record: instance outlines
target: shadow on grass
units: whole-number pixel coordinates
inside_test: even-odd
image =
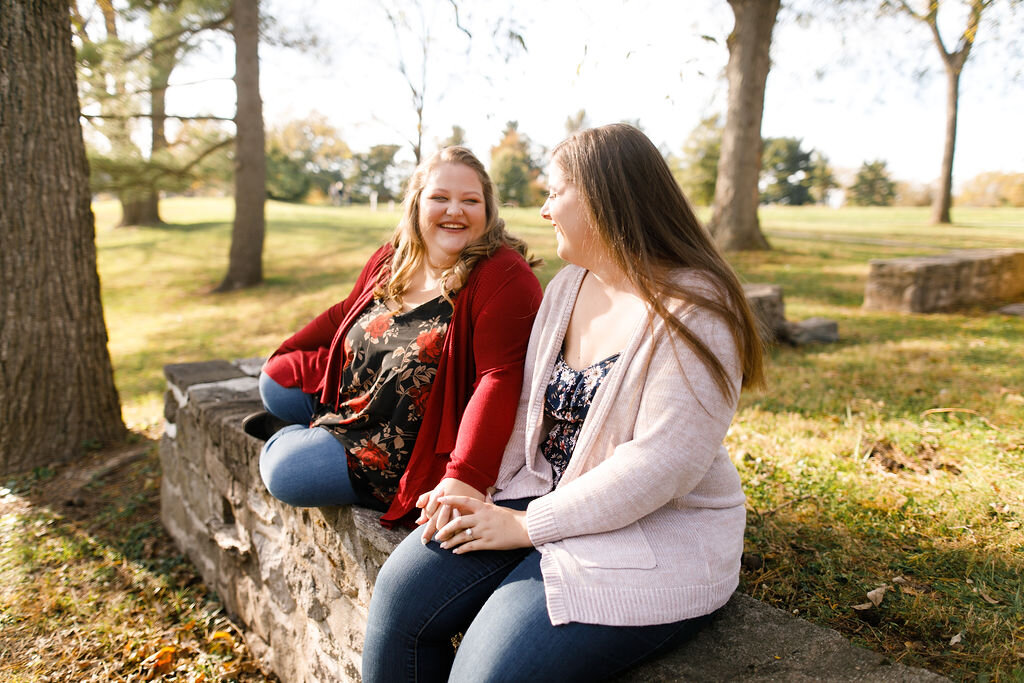
[[[198,577],[168,536],[160,521],[159,485],[160,468],[156,441],[133,434],[128,441],[88,455],[70,463],[53,467],[42,467],[8,480],[6,485],[31,504],[36,513],[54,517],[58,520],[48,526],[50,532],[84,555],[82,559],[110,560],[111,556],[121,557],[165,578],[174,586],[198,582]]]
[[[816,344],[802,347],[774,346],[768,355],[769,381],[767,388],[745,395],[742,404],[774,413],[795,413],[811,418],[842,416],[851,400],[870,399],[884,405],[883,416],[917,419],[924,410],[945,406],[967,406],[987,414],[989,410],[1003,414],[1004,419],[1013,419],[1013,406],[1001,400],[1000,392],[1024,385],[1024,366],[1017,362],[1017,349],[1024,334],[1023,322],[987,315],[972,318],[961,316],[880,316],[874,314],[848,318],[838,317],[841,341],[834,344]]]
[[[829,493],[818,491],[783,502],[770,511],[748,511],[745,558],[740,590],[777,607],[835,629],[848,638],[906,664],[927,668],[957,678],[986,674],[1011,679],[1020,673],[1019,655],[1003,644],[1012,642],[1024,606],[1018,580],[1024,569],[1022,555],[975,546],[962,530],[938,535],[934,529],[893,533],[924,513],[895,506],[870,508],[832,497]],[[889,587],[878,606],[870,606],[867,592],[884,585]],[[960,632],[963,644],[953,648],[949,642]]]
[[[213,668],[226,673],[219,678],[243,683],[278,680],[273,675],[263,674],[243,642],[243,635],[224,614],[223,606],[167,534],[160,521],[160,466],[155,442],[135,433],[126,442],[88,453],[70,464],[39,468],[29,473],[5,478],[5,522],[13,532],[4,544],[5,563],[0,574],[13,579],[0,601],[0,677],[13,672],[16,680],[151,680],[168,672],[168,663],[179,677],[202,681]],[[216,635],[233,645],[229,650],[220,648]]]
[[[201,232],[205,231],[222,229],[231,226],[231,220],[225,221],[212,221],[192,223],[165,223],[157,225],[146,226],[147,229],[157,231],[183,233]]]

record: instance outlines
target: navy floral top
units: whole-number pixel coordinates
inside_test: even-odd
[[[545,394],[544,412],[546,417],[554,422],[545,441],[541,445],[542,453],[553,468],[553,487],[557,485],[565,471],[576,445],[577,439],[597,389],[620,355],[615,354],[582,370],[578,371],[569,366],[560,352]]]
[[[346,450],[350,475],[354,489],[389,505],[409,461],[441,356],[443,344],[453,309],[447,301],[439,297],[404,313],[392,313],[382,300],[373,300],[349,330],[344,341],[347,361],[342,371],[337,412],[323,405],[318,408],[312,425],[327,428]]]

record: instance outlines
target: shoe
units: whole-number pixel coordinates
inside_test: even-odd
[[[265,410],[262,410],[251,414],[242,419],[242,425],[243,431],[254,438],[264,441],[281,429],[290,424]]]

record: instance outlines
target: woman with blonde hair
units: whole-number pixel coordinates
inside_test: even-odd
[[[269,358],[260,376],[260,391],[267,411],[245,419],[245,431],[266,441],[260,456],[260,472],[271,495],[295,506],[314,506],[358,503],[384,511],[381,523],[411,522],[419,496],[429,493],[434,522],[446,523],[448,507],[433,503],[440,495],[453,494],[481,500],[495,479],[504,445],[510,435],[521,384],[526,345],[541,293],[523,242],[505,232],[492,182],[478,159],[465,147],[447,147],[418,166],[405,194],[402,218],[390,242],[371,255],[351,293],[286,340]]]
[[[491,502],[454,495],[438,499],[459,512],[424,546],[416,534],[402,542],[381,569],[372,598],[363,656],[363,681],[589,681],[611,677],[694,633],[737,587],[746,510],[739,477],[722,443],[743,386],[762,382],[762,349],[754,321],[737,278],[697,220],[657,149],[642,132],[623,123],[579,132],[555,147],[547,175],[550,193],[540,213],[554,228],[559,256],[570,263],[549,284],[532,332],[514,430],[505,451]],[[459,631],[465,634],[455,652],[450,642]]]

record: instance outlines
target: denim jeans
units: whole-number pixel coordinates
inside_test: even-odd
[[[350,480],[345,449],[329,431],[320,427],[308,428],[314,409],[314,397],[295,387],[284,387],[262,372],[259,379],[260,394],[266,409],[279,418],[294,423],[273,434],[266,442],[261,452],[259,466],[262,479],[269,492],[284,503],[299,507],[316,507],[330,505],[358,504],[381,510],[386,509],[379,501],[355,491]]]
[[[504,551],[479,551],[457,556],[433,542],[422,546],[418,533],[413,532],[396,548],[379,573],[371,600],[363,653],[362,676],[364,683],[446,681],[470,682],[527,681],[592,681],[612,677],[659,651],[692,636],[707,621],[707,617],[659,625],[630,627],[572,623],[552,627],[547,613],[539,551],[529,548]],[[525,509],[528,499],[500,503],[516,509]],[[451,639],[459,633],[465,634],[456,652]]]

